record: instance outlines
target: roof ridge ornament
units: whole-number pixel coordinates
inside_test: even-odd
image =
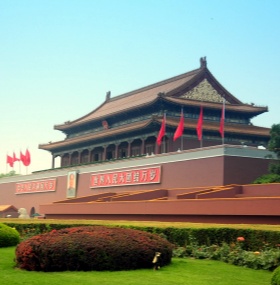
[[[200,59],[200,68],[206,68],[207,67],[207,63],[206,56],[202,57]]]
[[[165,92],[160,92],[156,95],[159,97],[165,97],[166,96]]]
[[[109,92],[106,92],[106,100],[104,101],[109,101],[111,97],[111,91],[107,91]]]

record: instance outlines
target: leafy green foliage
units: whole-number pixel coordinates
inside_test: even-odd
[[[268,146],[269,150],[275,153],[280,160],[280,124],[273,124],[270,131],[270,140]]]
[[[272,163],[269,168],[270,173],[273,174],[278,175],[279,178],[280,176],[280,160],[278,160],[278,163]]]
[[[254,269],[273,270],[280,265],[280,252],[279,248],[270,249],[266,249],[262,251],[250,251],[244,250],[245,242],[238,242],[229,244],[224,243],[220,246],[216,245],[207,246],[194,243],[184,247],[180,247],[176,248],[173,252],[173,257],[191,257],[197,259],[209,259],[222,261],[231,264],[250,268]]]
[[[276,183],[280,183],[280,176],[279,174],[275,174],[271,173],[272,174],[267,174],[257,178],[253,183],[254,184],[259,184]]]
[[[128,223],[124,225],[117,225],[121,228],[131,228],[152,233],[156,233],[159,236],[177,245],[173,251],[174,257],[184,257],[189,256],[199,259],[207,259],[220,260],[229,263],[257,269],[267,269],[272,270],[279,264],[280,238],[280,230],[270,230],[268,226],[257,227],[258,225],[245,227],[240,226],[233,226],[223,227],[216,225],[202,225],[192,224],[179,227],[145,226],[135,226]],[[74,220],[72,224],[52,223],[34,221],[35,223],[8,223],[9,225],[17,228],[20,232],[23,239],[41,232],[49,232],[55,229],[59,232],[59,229],[68,228],[71,226],[77,227],[82,225],[75,224]],[[242,244],[237,243],[236,237],[244,237]]]
[[[161,266],[167,265],[171,262],[172,252],[172,244],[157,235],[141,231],[129,229],[98,226],[87,226],[83,227],[76,227],[57,230],[53,230],[48,233],[38,235],[30,238],[22,242],[17,246],[16,253],[16,258],[17,266],[22,269],[38,271],[64,271],[68,270],[72,271],[81,270],[86,271],[95,270],[99,271],[106,270],[125,270],[143,268],[150,268],[153,266],[152,262],[155,252],[161,252]]]
[[[273,272],[271,280],[271,285],[280,285],[280,266],[276,268]]]
[[[13,170],[8,173],[4,174],[5,173],[0,173],[0,178],[7,177],[9,177],[14,176],[19,174],[15,174],[17,173]]]
[[[269,174],[265,174],[253,181],[254,184],[276,183],[280,183],[280,124],[273,124],[270,131],[270,140],[268,144],[268,149],[276,154],[278,159],[277,161],[270,164],[269,169]]]
[[[236,237],[241,236],[245,237],[244,249],[252,251],[262,250],[268,248],[278,248],[280,243],[280,231],[274,230],[269,230],[269,226],[255,227],[249,226],[245,228],[236,226],[236,228],[233,226],[224,227],[212,225],[187,225],[179,227],[145,226],[136,226],[128,224],[124,225],[118,225],[117,223],[114,225],[124,228],[129,228],[156,234],[168,240],[169,242],[178,246],[185,246],[190,244],[195,240],[200,245],[221,245],[224,243],[230,244],[236,242]],[[22,240],[38,234],[49,232],[52,230],[58,230],[73,227],[85,226],[85,224],[78,224],[73,221],[73,223],[64,223],[60,221],[56,223],[48,223],[44,221],[39,222],[34,220],[34,223],[22,223],[6,222],[6,224],[17,229],[21,236]],[[263,227],[268,229],[262,229]]]
[[[16,229],[10,227],[4,224],[0,223],[0,247],[6,247],[13,246],[18,244],[20,240],[20,236]]]

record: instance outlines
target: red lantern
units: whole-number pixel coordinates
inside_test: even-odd
[[[103,120],[102,123],[103,128],[105,129],[109,129],[109,126],[107,121],[105,120]]]

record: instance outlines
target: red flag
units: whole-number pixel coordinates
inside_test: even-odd
[[[7,163],[11,166],[9,167],[13,167],[14,161],[13,157],[12,157],[8,155],[7,156],[6,163]]]
[[[23,165],[27,166],[26,165],[26,157],[20,150],[20,160],[22,161]]]
[[[221,135],[222,138],[224,138],[224,129],[225,113],[225,100],[223,103],[221,116],[220,123],[220,127],[219,131]]]
[[[165,133],[166,117],[165,113],[164,115],[161,126],[160,130],[158,134],[157,140],[156,141],[159,146],[161,145],[162,138],[164,137]]]
[[[25,156],[21,151],[20,154],[20,159],[22,162],[24,166],[29,166],[31,162],[31,159],[29,150],[27,149],[25,153]]]
[[[197,125],[197,132],[198,140],[202,140],[202,136],[203,130],[202,131],[203,123],[203,109],[201,105],[200,112],[200,113]]]
[[[184,129],[184,118],[183,109],[181,112],[181,115],[179,123],[176,130],[174,134],[173,141],[174,141],[183,135]]]
[[[20,159],[16,157],[16,155],[14,151],[13,154],[13,162],[20,161]]]
[[[28,149],[26,149],[25,158],[26,158],[26,162],[25,166],[29,166],[31,162],[31,160],[30,153]]]

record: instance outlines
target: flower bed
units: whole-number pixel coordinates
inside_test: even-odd
[[[280,248],[269,248],[258,251],[252,251],[244,250],[244,246],[245,238],[241,236],[236,238],[236,243],[217,245],[200,245],[194,242],[184,247],[177,247],[173,252],[174,257],[192,257],[198,259],[209,259],[218,260],[229,263],[235,265],[256,269],[273,270],[280,265]]]

